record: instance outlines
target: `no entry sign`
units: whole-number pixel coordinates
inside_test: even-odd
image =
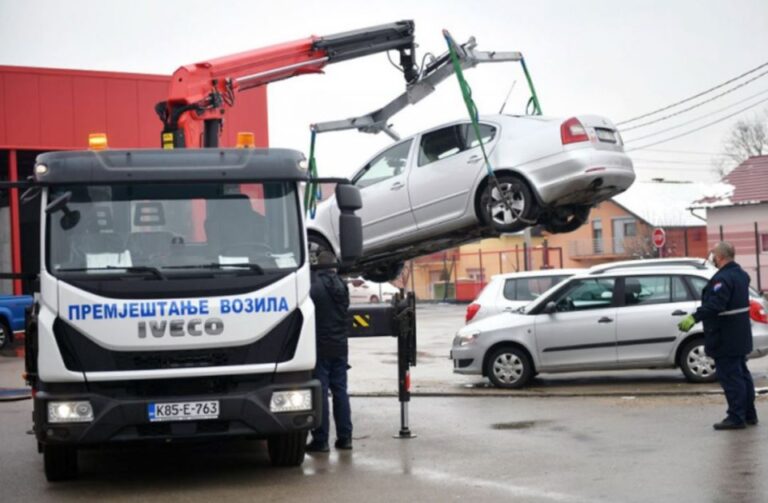
[[[666,238],[665,231],[661,228],[654,228],[652,235],[652,242],[656,248],[662,248],[666,242]]]

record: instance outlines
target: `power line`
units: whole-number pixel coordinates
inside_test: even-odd
[[[722,83],[699,93],[679,101],[666,106],[641,115],[623,121],[616,124],[620,125],[635,121],[669,109],[697,98],[723,87],[763,68],[768,66],[768,62],[764,63]]]
[[[682,114],[702,106],[733,92],[768,74],[768,70],[761,73],[750,79],[743,82],[736,86],[714,96],[691,106],[678,111],[641,124],[636,125],[622,130],[624,132],[629,131],[657,123]]]
[[[688,121],[663,129],[638,137],[626,140],[630,142],[636,141],[661,134],[665,132],[679,128],[698,121],[724,111],[750,100],[758,96],[768,93],[768,88],[758,93],[706,114],[697,117]],[[660,119],[654,122],[658,122],[663,119]],[[633,127],[628,129],[634,129]]]
[[[705,124],[699,127],[671,137],[638,147],[627,149],[626,152],[634,151],[668,142],[694,133],[711,126],[733,117],[768,100],[768,97],[747,107],[741,109],[733,113],[711,122]]]

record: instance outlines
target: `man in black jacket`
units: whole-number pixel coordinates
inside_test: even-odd
[[[322,269],[312,273],[310,295],[315,305],[316,327],[317,359],[314,375],[322,383],[323,415],[321,426],[312,431],[312,440],[307,446],[307,452],[328,452],[329,422],[328,391],[332,393],[333,410],[337,439],[335,445],[337,449],[352,450],[352,428],[350,403],[347,390],[348,350],[348,333],[351,323],[348,313],[350,300],[347,286],[334,269]],[[318,257],[318,264],[327,267],[336,263],[335,257],[327,252],[321,252]]]
[[[725,242],[719,242],[712,251],[714,263],[719,270],[710,280],[702,292],[702,303],[695,313],[684,318],[679,325],[680,330],[687,332],[698,322],[703,322],[706,354],[714,359],[718,379],[725,393],[728,405],[727,418],[713,425],[716,430],[742,429],[749,425],[756,425],[758,421],[755,406],[755,391],[752,378],[746,363],[746,357],[753,349],[751,326],[749,315],[749,275],[734,261],[735,253],[733,245]]]

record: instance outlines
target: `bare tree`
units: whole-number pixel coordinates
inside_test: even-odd
[[[740,163],[750,157],[768,154],[768,108],[760,114],[756,115],[750,119],[741,120],[736,123],[726,138],[724,146],[727,156],[737,163]]]

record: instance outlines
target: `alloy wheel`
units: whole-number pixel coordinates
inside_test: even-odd
[[[492,370],[496,378],[501,382],[505,384],[515,384],[521,377],[525,369],[523,361],[516,355],[512,353],[501,353],[494,361]]]
[[[510,225],[518,222],[526,208],[525,194],[520,189],[518,183],[500,182],[498,187],[494,187],[491,191],[491,199],[489,204],[491,217],[494,223],[498,225]],[[509,204],[504,200],[506,198]],[[501,188],[501,193],[498,189]]]
[[[715,367],[714,360],[710,357],[706,355],[704,345],[696,345],[691,348],[686,357],[686,363],[692,374],[700,378],[708,378],[715,374]]]

